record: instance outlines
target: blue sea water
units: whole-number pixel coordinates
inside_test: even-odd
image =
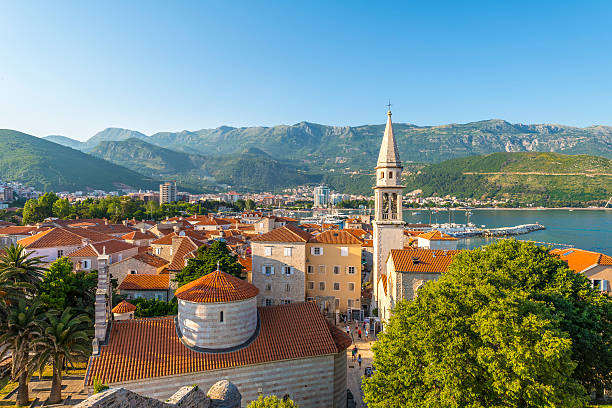
[[[538,231],[515,237],[519,239],[554,244],[555,247],[575,246],[582,249],[605,253],[612,256],[612,210],[482,210],[474,209],[469,220],[478,226],[485,225],[491,228],[517,225],[537,222],[545,226],[545,230]],[[429,211],[413,210],[404,210],[404,220],[409,223],[430,223]],[[473,248],[489,243],[494,242],[495,238],[472,238],[459,240],[459,248]],[[448,222],[448,211],[441,211],[431,214],[431,223],[443,223]],[[466,223],[467,219],[465,211],[451,211],[452,222],[461,223]],[[421,212],[417,215],[413,215],[414,211]]]

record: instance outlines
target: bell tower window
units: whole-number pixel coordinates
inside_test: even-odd
[[[387,178],[392,179],[393,177],[393,172],[389,172],[389,177]]]

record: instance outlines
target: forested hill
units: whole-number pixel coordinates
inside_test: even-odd
[[[204,129],[196,131],[162,132],[147,136],[141,133],[123,129],[110,128],[100,132],[80,147],[85,151],[93,149],[99,142],[107,140],[123,140],[135,137],[161,147],[184,152],[215,156],[239,153],[244,149],[252,147],[260,149],[273,157],[293,160],[307,166],[320,169],[334,167],[339,168],[370,169],[374,166],[385,125],[368,125],[353,127],[328,126],[307,122],[302,122],[291,126],[285,125],[270,127],[248,127],[236,128],[224,126],[214,129]],[[547,124],[535,125],[513,124],[497,119],[461,124],[452,124],[440,126],[419,126],[395,122],[394,129],[402,160],[406,162],[440,162],[447,159],[499,152],[544,151],[571,154],[594,154],[612,159],[612,127],[594,126],[584,128]],[[75,143],[54,136],[52,140],[58,143],[75,145]]]
[[[116,190],[123,186],[131,186],[135,188],[157,188],[159,184],[150,178],[128,169],[89,155],[77,150],[13,130],[0,129],[0,181],[16,181],[43,191],[69,191],[99,189],[110,191]]]
[[[424,194],[441,196],[450,195],[460,197],[512,199],[523,204],[550,205],[600,205],[612,196],[612,160],[601,157],[585,155],[567,155],[551,153],[522,152],[524,153],[502,153],[454,159],[424,167],[419,173],[408,175],[407,184],[409,189],[422,189]]]

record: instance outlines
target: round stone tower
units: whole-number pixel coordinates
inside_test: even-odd
[[[236,347],[246,343],[255,333],[257,329],[258,321],[256,297],[259,291],[254,285],[218,270],[176,289],[175,295],[178,300],[178,326],[182,336],[182,340],[186,345],[198,349],[211,350],[220,350]]]

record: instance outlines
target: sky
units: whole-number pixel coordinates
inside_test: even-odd
[[[0,1],[0,126],[39,136],[57,134],[84,140],[106,127],[122,127],[150,134],[160,131],[194,130],[222,126],[270,126],[307,121],[331,125],[384,124],[387,100],[391,99],[394,121],[426,125],[467,122],[494,118],[523,123],[557,123],[576,126],[612,125],[612,1],[421,1],[417,2],[315,1],[191,1]]]

